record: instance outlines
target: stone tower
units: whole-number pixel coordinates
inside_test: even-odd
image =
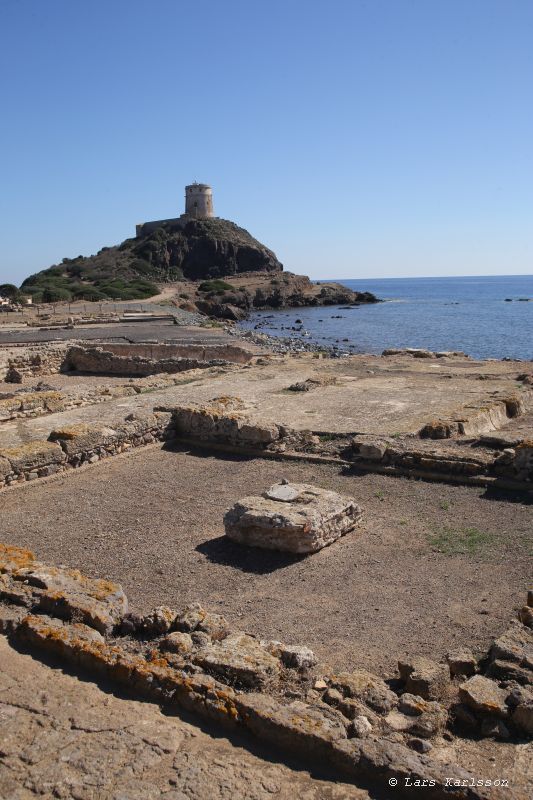
[[[185,215],[197,218],[210,218],[214,216],[213,207],[212,188],[208,185],[199,183],[195,183],[185,186]]]

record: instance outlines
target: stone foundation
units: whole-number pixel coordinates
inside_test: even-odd
[[[61,371],[68,345],[65,341],[56,343],[47,343],[31,345],[16,345],[0,348],[0,380],[15,383],[22,383],[25,378],[43,376],[57,373]]]
[[[76,570],[42,564],[30,551],[0,544],[0,628],[14,642],[55,657],[95,677],[105,677],[136,695],[190,711],[230,728],[250,734],[288,754],[318,760],[351,777],[369,779],[379,788],[397,780],[399,794],[407,779],[426,781],[424,797],[481,799],[501,796],[476,784],[473,776],[458,766],[432,757],[431,751],[444,732],[453,739],[457,734],[524,740],[533,736],[533,629],[518,621],[493,644],[487,657],[480,661],[451,655],[447,665],[418,658],[400,661],[398,678],[387,681],[362,669],[337,674],[319,665],[309,648],[262,640],[231,628],[226,619],[195,604],[178,611],[162,605],[143,617],[129,610],[125,594],[117,583],[88,578]],[[460,664],[467,664],[470,676],[466,680]]]
[[[176,373],[193,369],[204,369],[215,366],[222,366],[232,363],[245,363],[251,359],[252,354],[242,348],[225,345],[217,347],[170,345],[127,345],[107,344],[96,347],[71,346],[67,351],[63,367],[65,371],[75,371],[92,374],[111,375],[145,376],[162,373]]]
[[[170,413],[155,413],[150,415],[128,418],[122,423],[113,427],[80,424],[56,429],[51,433],[48,441],[40,440],[27,443],[18,447],[0,449],[0,488],[6,486],[48,476],[87,464],[93,464],[110,456],[125,452],[130,449],[172,437],[172,433],[169,429]]]

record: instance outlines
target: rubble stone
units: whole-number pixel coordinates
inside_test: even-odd
[[[457,676],[463,676],[467,677],[472,675],[476,672],[477,662],[475,657],[470,651],[463,649],[449,652],[446,657],[452,677]]]
[[[533,671],[533,630],[521,624],[517,621],[494,642],[490,650],[490,658],[511,661],[515,662],[521,666]]]
[[[142,625],[143,630],[148,634],[157,635],[164,634],[171,630],[177,616],[177,612],[166,606],[159,606],[143,618]]]
[[[88,578],[78,571],[64,567],[51,567],[34,561],[30,566],[13,569],[7,576],[10,584],[0,587],[0,596],[28,607],[67,620],[79,620],[103,633],[111,632],[114,627],[119,624],[128,607],[127,599],[120,585],[110,581]],[[14,596],[17,592],[19,597],[18,603]]]
[[[255,638],[243,633],[236,633],[229,636],[222,641],[208,646],[198,651],[193,657],[193,662],[210,672],[215,672],[231,682],[235,682],[250,688],[260,688],[276,679],[279,675],[280,665],[279,660],[266,651]]]
[[[315,552],[330,544],[353,529],[363,514],[355,502],[336,493],[306,484],[278,484],[273,486],[262,496],[250,496],[239,501],[225,514],[224,521],[226,535],[232,540],[242,544],[302,554]]]
[[[330,686],[341,692],[344,697],[360,700],[379,713],[387,713],[398,705],[398,697],[393,691],[389,689],[385,682],[376,676],[362,669],[349,673],[343,673],[335,674],[330,677]]]
[[[285,666],[296,669],[308,669],[317,664],[317,659],[313,652],[309,648],[302,646],[290,646],[278,641],[271,641],[266,644],[266,649],[273,655],[280,659]]]
[[[449,681],[449,670],[447,665],[438,663],[423,657],[416,657],[406,660],[399,661],[398,665],[401,678],[405,683],[407,691],[415,695],[419,695],[425,699],[430,700],[437,700],[443,697],[446,692]]]
[[[193,648],[193,642],[191,637],[189,634],[180,632],[174,632],[167,635],[163,640],[161,644],[161,648],[175,653],[182,654],[190,653]]]
[[[475,675],[459,687],[459,695],[461,700],[470,708],[475,712],[494,715],[504,718],[508,717],[509,709],[505,702],[509,694],[508,690],[501,689],[495,682],[481,675]]]

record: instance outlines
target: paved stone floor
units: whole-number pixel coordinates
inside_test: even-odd
[[[361,433],[381,435],[413,434],[435,417],[446,417],[472,402],[482,403],[490,399],[492,393],[516,391],[517,365],[501,362],[466,362],[462,360],[425,360],[408,358],[386,359],[375,356],[355,356],[348,359],[324,360],[305,355],[299,358],[275,358],[271,363],[246,366],[213,376],[196,374],[190,382],[185,375],[183,385],[109,402],[101,406],[83,408],[44,417],[5,423],[0,426],[0,447],[9,447],[33,439],[45,438],[59,424],[102,422],[111,426],[133,411],[151,412],[155,406],[166,406],[209,401],[218,396],[229,395],[242,397],[254,417],[299,429],[340,433]],[[335,384],[321,386],[309,392],[288,392],[288,386],[308,378],[335,379]],[[64,376],[62,385],[67,389],[79,379],[74,372]],[[106,378],[101,375],[101,383],[106,384]]]

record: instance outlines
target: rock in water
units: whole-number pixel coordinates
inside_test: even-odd
[[[302,554],[315,552],[330,544],[353,529],[362,516],[362,510],[354,501],[333,492],[305,484],[276,484],[268,489],[262,496],[250,496],[239,501],[225,514],[224,521],[226,535],[232,540],[242,544],[283,551]]]

